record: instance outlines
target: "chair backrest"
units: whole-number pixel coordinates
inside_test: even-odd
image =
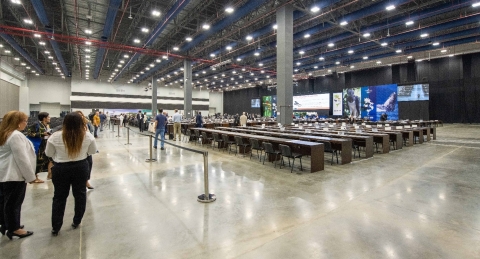
[[[323,142],[324,146],[324,152],[330,152],[334,151],[332,149],[332,147],[330,142]]]
[[[228,135],[224,134],[223,133],[222,138],[225,144],[226,143],[230,140],[229,139]]]
[[[242,137],[238,136],[235,136],[234,139],[235,139],[235,143],[238,145],[243,145],[243,141]]]
[[[197,138],[201,136],[200,135],[199,130],[194,130],[195,135]]]
[[[202,132],[202,137],[206,139],[208,138],[207,133],[206,132]]]
[[[215,141],[219,141],[222,139],[219,138],[219,134],[217,133],[213,133],[213,137]]]
[[[262,144],[266,153],[274,153],[273,145],[271,143],[267,142],[263,142]]]
[[[252,145],[252,149],[259,149],[260,147],[257,139],[253,138],[250,138],[249,140],[250,142],[251,147]]]
[[[290,146],[279,144],[279,147],[282,154],[282,156],[291,157],[292,155],[291,151]]]

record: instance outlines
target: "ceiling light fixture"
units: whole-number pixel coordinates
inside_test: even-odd
[[[92,34],[92,30],[90,28],[86,28],[88,29],[85,29],[85,33],[88,34]]]
[[[389,11],[394,10],[396,7],[394,5],[390,5],[386,7],[386,10]]]
[[[134,39],[133,42],[137,44],[141,42],[140,41],[139,39]]]
[[[364,33],[363,36],[364,37],[366,38],[371,36],[371,34],[369,33]]]
[[[414,23],[415,22],[411,20],[409,21],[408,21],[404,24],[407,26],[413,25]]]
[[[364,60],[368,60],[368,56],[364,56],[363,59]]]
[[[304,38],[310,38],[311,35],[307,33],[307,34],[304,35]]]
[[[142,32],[147,33],[149,32],[149,29],[145,27],[142,27],[141,30]]]
[[[303,51],[299,51],[299,54],[302,55],[306,53],[302,50]]]
[[[191,42],[193,40],[192,37],[188,36],[188,38],[187,36],[185,40],[188,42]]]
[[[278,28],[277,24],[275,24],[271,27],[275,30]]]
[[[229,51],[233,48],[231,46],[227,46],[226,49],[227,50]]]
[[[204,30],[209,30],[210,29],[210,25],[208,24],[203,24],[202,27]]]
[[[179,48],[176,46],[174,46],[173,49],[175,51],[179,51]]]
[[[234,8],[232,7],[227,7],[225,10],[225,12],[229,13],[233,13],[234,12]]]
[[[428,33],[424,33],[420,35],[421,38],[425,38],[429,36],[429,34]]]
[[[384,47],[388,45],[388,43],[384,42],[380,44],[382,45],[380,46],[384,46]]]
[[[157,10],[153,10],[152,13],[152,15],[157,17],[161,15],[161,12]]]
[[[329,42],[328,47],[333,47],[334,45],[334,43],[330,43]]]
[[[375,62],[378,64],[379,64],[383,63],[380,61]]]
[[[475,2],[477,3],[473,3],[472,6],[472,7],[476,7],[480,6],[480,2]]]
[[[447,49],[442,49],[441,52],[443,53],[447,52]]]
[[[316,6],[312,6],[314,7],[311,7],[310,11],[314,13],[316,13],[320,11],[320,7]]]
[[[28,24],[33,24],[33,21],[29,19],[24,19],[23,21]]]
[[[319,60],[323,61],[324,59],[324,57],[320,57]]]
[[[249,41],[253,40],[253,37],[249,35],[247,37],[246,35],[246,40]]]
[[[355,52],[352,50],[348,50],[348,54],[353,54]]]
[[[397,49],[396,52],[397,53],[402,53],[402,50],[401,49]]]
[[[41,38],[41,35],[39,34],[34,34],[34,37],[39,38]]]
[[[439,42],[435,42],[431,45],[436,46],[440,45],[440,43]]]

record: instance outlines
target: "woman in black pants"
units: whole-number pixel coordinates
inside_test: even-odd
[[[10,111],[3,117],[3,121],[0,125],[0,226],[0,231],[2,235],[7,234],[10,240],[15,236],[21,238],[29,236],[34,232],[24,230],[22,225],[20,225],[21,213],[21,207],[24,200],[26,189],[26,182],[32,183],[36,180],[35,173],[36,157],[34,148],[31,142],[21,133],[27,125],[27,115],[19,111]]]
[[[52,233],[55,237],[62,227],[65,208],[71,185],[73,195],[75,199],[75,212],[71,226],[75,229],[81,222],[85,211],[86,203],[86,184],[90,167],[86,156],[95,154],[97,149],[94,136],[89,132],[84,131],[86,126],[82,117],[79,113],[73,112],[66,115],[63,124],[62,131],[54,133],[48,140],[46,150],[47,156],[52,157],[54,164],[52,171],[52,180],[54,187],[54,194],[52,206]]]

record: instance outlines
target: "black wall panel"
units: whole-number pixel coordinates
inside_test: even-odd
[[[404,64],[382,67],[352,72],[344,74],[333,75],[298,81],[298,86],[294,86],[294,95],[341,92],[344,88],[389,84],[430,83],[430,101],[418,102],[399,102],[400,119],[437,119],[450,123],[480,123],[480,53],[437,59],[427,60],[420,62],[411,62]],[[265,95],[276,95],[276,88],[269,89],[257,87],[256,90],[246,89],[235,91],[224,92],[224,111],[230,114],[238,113],[245,111],[252,113],[260,113],[260,109],[250,108],[251,98],[259,98]]]

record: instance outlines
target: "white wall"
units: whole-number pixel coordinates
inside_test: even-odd
[[[29,93],[29,104],[52,103],[59,103],[62,105],[70,105],[70,96],[71,94],[70,79],[62,79],[58,77],[48,76],[37,76],[33,77],[30,77],[28,81]]]
[[[216,113],[220,113],[223,114],[223,92],[210,92],[209,95],[209,104],[210,108],[213,107],[217,108],[216,109]]]

